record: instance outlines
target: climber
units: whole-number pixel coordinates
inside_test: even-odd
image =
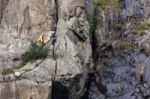
[[[43,44],[44,42],[44,34],[43,34],[39,35],[39,36],[36,41],[40,44]]]

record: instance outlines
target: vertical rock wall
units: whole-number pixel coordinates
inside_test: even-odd
[[[149,29],[150,13],[149,9],[150,5],[149,0],[0,0],[0,99],[88,99],[145,99],[149,98],[149,60],[149,40],[150,34]],[[42,34],[45,34],[46,44],[50,51],[46,59],[29,62],[25,65],[20,67],[16,67],[20,64],[22,54],[29,49],[31,40],[35,41],[37,37]],[[94,61],[94,68],[93,65],[93,59]]]
[[[1,33],[0,40],[0,74],[0,99],[47,99],[47,98],[51,99],[51,90],[54,91],[56,82],[63,84],[64,87],[69,90],[67,98],[72,99],[78,99],[83,95],[86,82],[88,78],[88,73],[89,69],[92,65],[91,52],[92,54],[89,31],[89,25],[86,17],[84,3],[85,5],[85,0],[9,0],[6,4],[6,0],[1,0],[0,5],[0,35]],[[48,57],[45,59],[27,63],[25,66],[15,68],[21,62],[20,58],[23,53],[28,50],[30,44],[30,40],[34,41],[36,37],[41,34],[48,34],[46,38],[49,42],[46,43],[46,45],[50,50]],[[53,34],[57,40],[51,43],[50,38]],[[62,92],[55,93],[53,91],[52,99],[58,98],[57,94]],[[16,74],[20,74],[19,78]],[[64,99],[63,95],[60,99]]]

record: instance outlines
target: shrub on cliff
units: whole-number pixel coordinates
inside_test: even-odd
[[[102,5],[104,1],[102,0],[94,0],[94,2],[97,6],[101,6]]]
[[[43,45],[39,45],[33,42],[32,41],[29,49],[29,50],[22,55],[21,58],[22,61],[21,65],[25,65],[27,62],[37,60],[38,59],[42,59],[46,58],[49,52],[48,48],[44,47]]]

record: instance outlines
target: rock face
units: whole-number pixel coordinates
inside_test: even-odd
[[[148,6],[149,6],[148,1],[144,0],[118,0],[118,2],[112,1],[106,1],[99,4],[97,0],[96,4],[97,4],[95,12],[96,19],[99,20],[95,23],[96,25],[94,39],[96,41],[94,49],[98,53],[94,54],[95,65],[95,69],[94,78],[91,84],[89,95],[89,99],[147,99],[150,97],[149,88],[149,79],[148,75],[149,67],[149,42],[148,44],[149,38],[149,32],[148,21],[144,21],[149,18],[148,13],[149,13]]]
[[[150,32],[149,28],[150,22],[150,4],[149,0],[0,0],[0,78],[0,99],[150,99],[150,93],[149,60],[150,46],[149,48],[150,40]],[[39,36],[42,36],[44,44],[43,46],[49,49],[49,52],[46,58],[27,62],[26,64],[20,65],[22,61],[22,57],[30,48],[30,42],[36,42]]]
[[[63,97],[59,98],[56,93],[60,93],[60,91],[51,95],[51,89],[53,91],[58,83],[63,83],[64,88],[69,89],[67,97],[70,99],[70,97],[74,97],[74,99],[77,99],[81,97],[84,91],[85,84],[88,78],[88,69],[92,64],[91,53],[92,51],[90,42],[89,29],[89,25],[85,15],[84,6],[85,1],[83,0],[29,0],[0,0],[0,31],[1,35],[0,40],[0,68],[1,79],[0,90],[0,99],[51,99],[52,95],[52,99],[68,99]],[[47,34],[47,45],[50,51],[47,58],[43,60],[38,60],[34,62],[28,62],[25,66],[17,68],[16,67],[20,62],[21,55],[29,48],[30,44],[30,40],[35,40],[37,36],[43,34]],[[51,40],[50,37],[55,37],[55,39]]]
[[[149,25],[150,23],[150,9],[149,11],[150,5],[150,1],[146,0],[142,0],[142,4],[144,5],[145,16],[148,23]]]

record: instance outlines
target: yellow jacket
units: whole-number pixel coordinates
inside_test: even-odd
[[[41,35],[37,38],[37,42],[41,44],[44,43],[44,35],[43,34]]]

